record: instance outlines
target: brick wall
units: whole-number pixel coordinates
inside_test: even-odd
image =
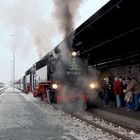
[[[136,65],[121,66],[108,69],[103,72],[103,76],[104,74],[103,78],[104,77],[110,75],[114,76],[112,77],[118,76],[116,77],[121,76],[124,78],[132,77],[139,81],[140,83],[140,64],[134,64]]]

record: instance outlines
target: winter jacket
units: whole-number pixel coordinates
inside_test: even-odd
[[[101,90],[102,92],[106,92],[107,94],[108,90],[108,86],[105,80],[102,80],[101,83]]]
[[[128,103],[129,103],[133,101],[133,95],[132,90],[130,90],[125,93],[125,97],[124,100]],[[128,84],[127,89],[127,91],[130,87],[130,84]]]
[[[123,87],[122,86],[121,82],[118,80],[114,82],[114,87],[113,85],[114,89],[114,93],[115,95],[119,95],[122,94]]]
[[[136,80],[132,79],[128,88],[126,91],[127,92],[132,90],[133,94],[140,94],[140,86],[138,82]]]

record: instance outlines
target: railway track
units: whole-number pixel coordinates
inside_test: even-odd
[[[102,119],[107,122],[110,123],[110,122],[115,125],[118,126],[120,126],[127,129],[128,131],[132,131],[131,130],[135,131],[135,132],[140,134],[140,128],[130,126],[127,124],[122,123],[118,121],[112,119],[108,119],[102,116]],[[96,114],[96,116],[100,118],[100,116]],[[92,112],[91,115],[93,114]],[[95,117],[95,116],[94,115],[94,117]]]
[[[108,123],[102,119],[98,118],[92,118],[94,117],[89,113],[87,114],[86,115],[82,113],[76,113],[67,111],[62,109],[62,111],[68,115],[70,115],[72,117],[76,118],[76,119],[86,123],[88,125],[90,125],[101,130],[105,133],[110,133],[108,134],[112,135],[120,140],[140,140],[140,131],[136,129],[136,130],[126,126],[122,126],[121,124],[110,122],[108,119]],[[54,108],[58,110],[58,108],[54,107]],[[90,114],[90,118],[89,115],[89,114]]]
[[[5,88],[0,89],[0,96],[7,88],[8,87],[3,87]]]

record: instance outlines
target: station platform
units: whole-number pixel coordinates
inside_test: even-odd
[[[133,110],[128,112],[126,107],[124,107],[116,108],[116,106],[114,102],[110,102],[110,104],[109,105],[104,107],[102,102],[99,103],[99,100],[98,103],[97,108],[94,108],[93,110],[94,114],[102,118],[104,118],[108,120],[112,120],[113,122],[120,123],[124,125],[127,125],[133,127],[131,128],[136,128],[140,130],[140,111],[135,111]]]

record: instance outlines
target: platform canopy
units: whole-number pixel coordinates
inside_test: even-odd
[[[139,19],[140,15],[139,0],[111,0],[78,28],[76,29],[75,33],[74,44],[74,48],[80,52],[81,56],[87,58],[90,64],[100,68],[110,67],[122,64],[131,63],[138,63],[140,60],[140,21]]]

